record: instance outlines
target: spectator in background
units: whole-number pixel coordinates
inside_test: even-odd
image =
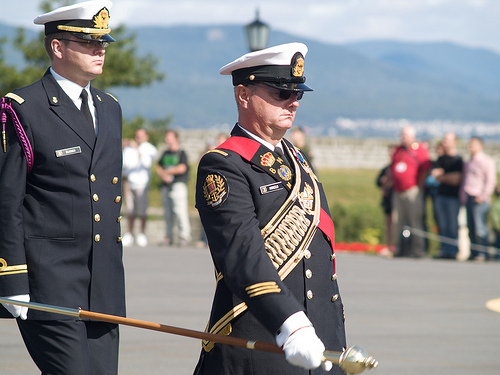
[[[176,220],[178,228],[179,246],[185,246],[191,239],[191,232],[188,209],[188,191],[187,184],[189,176],[188,160],[185,151],[180,148],[180,146],[177,132],[170,130],[165,133],[165,141],[167,148],[163,153],[158,162],[156,170],[162,182],[161,187],[161,192],[163,204],[166,227],[166,236],[164,242],[165,246],[173,243],[174,225]]]
[[[458,216],[460,208],[459,189],[462,178],[463,166],[463,160],[461,156],[457,154],[456,141],[456,134],[449,132],[445,134],[441,143],[444,154],[437,159],[435,166],[430,173],[439,183],[434,201],[434,205],[437,218],[439,233],[445,240],[445,242],[441,242],[440,253],[435,257],[442,259],[456,259],[458,252],[458,232],[459,228],[458,221]],[[457,242],[453,244],[446,240],[452,240]]]
[[[437,157],[436,161],[433,161],[431,167],[430,172],[427,177],[425,182],[424,205],[426,204],[427,196],[431,198],[432,207],[433,211],[433,218],[437,229],[439,232],[437,215],[435,202],[435,198],[437,194],[437,190],[440,183],[436,179],[431,173],[433,168],[436,168],[436,163],[439,158],[444,155],[444,150],[441,142],[436,145],[436,153]]]
[[[469,260],[488,260],[487,246],[489,245],[488,236],[487,216],[491,201],[491,197],[494,191],[496,184],[496,168],[494,160],[483,152],[483,140],[477,137],[472,137],[468,146],[471,157],[464,167],[463,183],[460,192],[460,197],[462,204],[465,204],[467,211],[467,223],[469,231],[469,237],[472,245],[479,245],[485,247],[480,250],[475,246],[471,246],[471,250]]]
[[[377,186],[381,188],[382,194],[381,206],[383,207],[385,220],[386,232],[386,248],[382,250],[381,255],[392,256],[394,252],[393,237],[393,206],[392,202],[393,198],[393,183],[391,166],[390,164],[381,169],[376,181]],[[389,158],[392,159],[396,146],[389,146]]]
[[[394,256],[422,257],[426,255],[426,248],[423,233],[424,202],[423,195],[423,190],[426,177],[431,166],[428,150],[418,142],[416,140],[416,133],[414,128],[410,126],[405,126],[401,132],[401,145],[397,147],[392,158],[391,169],[393,180],[394,208],[397,214],[397,219],[396,232],[398,237]],[[403,231],[405,227],[409,227],[411,232],[405,231],[403,236]],[[413,229],[416,233],[412,233]]]
[[[306,135],[303,129],[302,128],[297,126],[297,127],[292,128],[291,135],[291,141],[294,146],[298,148],[304,153],[308,156],[309,159],[312,163],[313,155],[313,154],[306,140]]]
[[[151,168],[157,153],[157,148],[148,142],[149,137],[145,129],[140,129],[136,131],[135,140],[130,140],[123,150],[123,175],[128,188],[124,190],[126,207],[128,219],[128,232],[123,235],[123,246],[131,246],[134,242],[134,226],[136,217],[140,219],[140,231],[135,238],[136,245],[143,247],[147,246],[148,242],[145,232],[147,217],[147,209],[149,204],[148,195],[151,172]]]
[[[496,198],[492,203],[489,212],[488,217],[495,235],[495,243],[494,243],[496,255],[496,260],[500,260],[500,186],[497,186],[495,190],[494,194]]]

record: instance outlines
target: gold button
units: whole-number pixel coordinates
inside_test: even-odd
[[[308,279],[312,278],[313,274],[311,270],[309,269],[308,268],[305,272],[305,275],[307,279]]]
[[[335,253],[331,255],[331,261],[333,261],[335,259],[336,255]]]
[[[93,199],[96,203],[99,199],[99,198],[97,194],[95,194],[93,195]]]
[[[310,301],[313,297],[313,292],[310,290],[308,290],[306,294],[307,297]]]
[[[117,196],[115,199],[115,203],[119,203],[121,200],[121,196]]]
[[[311,255],[311,252],[309,250],[305,250],[304,255],[304,256],[306,259],[310,259]]]
[[[331,280],[332,278],[332,282],[333,281],[337,280],[337,276],[338,277],[336,273],[333,275],[332,276]]]
[[[94,219],[97,223],[98,222],[102,219],[101,218],[99,214],[95,214]]]
[[[91,182],[95,182],[96,180],[96,176],[93,174],[91,174],[90,177]]]
[[[117,240],[118,244],[119,243],[122,241],[122,237],[118,237]]]
[[[117,222],[120,222],[122,220],[122,216],[120,216],[117,218]]]
[[[100,235],[101,234],[96,234],[94,238],[95,242],[99,242],[101,238]]]
[[[117,179],[119,178],[115,176],[114,178],[113,176],[112,182],[113,184],[117,184],[119,179]]]
[[[334,294],[336,295],[333,295],[331,301],[334,302],[338,299],[339,295],[338,294]]]

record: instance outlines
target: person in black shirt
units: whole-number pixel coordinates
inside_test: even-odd
[[[189,174],[188,160],[185,151],[180,148],[180,146],[177,132],[170,130],[165,133],[165,141],[167,148],[159,159],[156,171],[162,181],[161,190],[166,227],[166,235],[164,244],[169,245],[173,243],[173,231],[175,219],[178,222],[179,245],[184,246],[191,240],[191,231],[188,210],[188,192],[187,185]]]
[[[437,189],[437,194],[435,198],[436,214],[438,222],[439,233],[445,241],[442,241],[440,252],[436,258],[449,259],[456,259],[458,251],[457,243],[453,243],[453,241],[458,241],[458,215],[460,207],[459,194],[459,188],[462,178],[463,164],[463,160],[461,156],[457,154],[456,143],[456,135],[450,132],[445,134],[442,143],[444,154],[437,159],[436,167],[430,172],[440,184]]]

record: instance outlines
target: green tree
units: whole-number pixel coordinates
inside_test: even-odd
[[[123,139],[134,139],[136,130],[143,128],[147,130],[149,137],[149,142],[157,146],[164,142],[164,137],[167,130],[168,126],[171,121],[171,117],[170,116],[163,119],[158,119],[150,121],[146,119],[142,116],[138,116],[130,120],[124,119],[123,128]]]
[[[121,25],[113,28],[111,34],[117,41],[111,44],[106,51],[106,60],[104,72],[92,82],[94,86],[102,90],[106,90],[113,87],[141,87],[165,79],[165,74],[156,70],[159,61],[153,55],[139,56],[135,52],[137,47],[135,34],[127,32],[125,26]],[[32,83],[41,78],[50,63],[44,48],[44,34],[43,30],[34,39],[28,39],[24,28],[19,28],[12,46],[23,54],[24,63],[22,67],[7,64],[4,49],[7,43],[6,38],[0,39],[0,94],[4,94],[15,89]],[[40,7],[43,12],[47,12],[58,7],[74,3],[74,1],[62,0],[43,0]],[[124,121],[124,132],[129,132],[128,125],[147,128],[151,126],[154,130],[155,123],[149,125],[144,118],[138,117],[130,121]],[[170,118],[157,121],[167,128]]]

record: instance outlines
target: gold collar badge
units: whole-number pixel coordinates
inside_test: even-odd
[[[103,29],[107,29],[108,27],[109,17],[109,13],[108,9],[104,6],[93,18],[94,27],[96,28]]]
[[[267,152],[266,154],[262,155],[261,156],[261,165],[267,167],[271,167],[274,163],[276,159],[275,158],[271,152]]]

